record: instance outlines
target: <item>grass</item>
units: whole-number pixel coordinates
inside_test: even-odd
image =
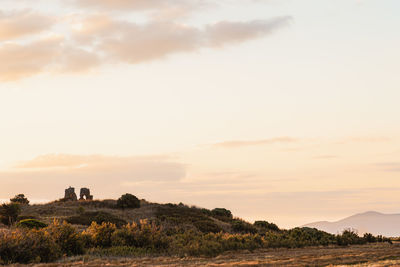
[[[400,264],[400,244],[370,244],[370,245],[342,247],[315,247],[296,249],[263,249],[252,252],[245,251],[237,252],[228,252],[214,258],[182,257],[168,257],[164,256],[158,257],[140,256],[136,256],[137,251],[126,251],[128,256],[112,257],[104,254],[100,255],[94,251],[92,255],[88,255],[63,259],[63,260],[54,264],[48,264],[34,265],[43,267],[64,266],[133,266],[216,266],[220,267],[241,266],[350,266],[374,266],[378,267],[385,266],[392,266]]]

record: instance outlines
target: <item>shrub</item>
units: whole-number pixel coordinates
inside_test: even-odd
[[[136,196],[127,193],[127,194],[122,195],[117,201],[117,207],[123,209],[128,208],[132,209],[136,208],[140,208],[140,201]]]
[[[61,250],[54,240],[49,234],[42,230],[25,230],[19,229],[11,232],[0,234],[0,257],[3,262],[7,264],[16,263],[48,262],[56,260],[61,257]]]
[[[204,233],[217,233],[223,230],[222,229],[222,228],[213,221],[212,221],[208,219],[204,219],[202,220],[197,220],[193,222],[193,225],[200,231]]]
[[[165,204],[157,208],[156,215],[158,222],[164,226],[164,229],[172,234],[179,232],[183,232],[189,229],[198,230],[204,233],[214,232],[218,232],[222,230],[220,226],[211,218],[207,214],[204,209],[200,209],[193,207],[182,206],[171,204]]]
[[[369,243],[373,243],[377,242],[377,238],[370,233],[365,233],[363,237],[366,242]]]
[[[74,216],[72,216],[66,219],[67,222],[73,224],[87,225],[91,225],[93,221],[94,222],[101,224],[105,222],[112,223],[119,227],[128,223],[124,220],[112,214],[105,212],[99,211],[95,211],[97,212],[85,212],[81,214]]]
[[[24,227],[32,229],[34,228],[37,229],[48,227],[46,226],[48,225],[38,220],[34,219],[23,219],[25,220],[21,220],[17,223],[17,227]]]
[[[20,204],[13,202],[6,204],[2,204],[0,208],[1,222],[4,224],[9,225],[9,226],[14,224],[17,220],[18,216],[21,212],[21,209]]]
[[[257,232],[257,229],[251,224],[240,219],[235,219],[231,222],[232,230],[236,233],[253,233],[253,234]]]
[[[76,230],[73,226],[64,221],[61,225],[60,221],[54,220],[52,224],[51,224],[45,229],[52,237],[65,255],[70,256],[75,255],[79,255],[84,253],[84,241],[82,237]]]
[[[10,201],[15,203],[24,204],[28,205],[29,204],[29,200],[26,198],[24,194],[19,194],[17,195],[13,198],[10,199]]]
[[[346,246],[354,244],[361,244],[365,243],[365,240],[363,238],[359,237],[355,231],[351,229],[346,229],[348,230],[344,230],[341,235],[337,235],[336,239],[339,246]]]
[[[261,230],[265,232],[266,231],[274,231],[279,232],[280,230],[278,226],[276,224],[267,222],[268,221],[255,221],[253,225]]]
[[[21,215],[17,217],[17,220],[18,222],[22,220],[31,219],[38,219],[38,217],[33,215]]]
[[[216,208],[212,210],[211,209],[211,213],[213,216],[222,217],[232,218],[232,214],[231,211],[224,208]]]
[[[116,226],[115,224],[103,222],[102,224],[98,224],[94,221],[87,229],[84,233],[84,234],[88,236],[92,246],[97,247],[111,247],[112,243],[112,237],[114,233],[116,230]]]
[[[122,228],[115,231],[112,237],[112,242],[113,246],[130,246],[140,248],[145,248],[149,250],[163,250],[167,248],[168,244],[166,235],[162,232],[160,227],[156,226],[154,223],[150,223],[146,220],[141,220],[139,224],[134,223],[125,225]]]

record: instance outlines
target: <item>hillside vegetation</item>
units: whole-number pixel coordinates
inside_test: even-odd
[[[33,205],[22,201],[3,204],[0,210],[1,219],[4,224],[0,233],[0,263],[8,263],[53,262],[65,256],[83,255],[132,257],[145,255],[160,256],[166,255],[185,256],[215,256],[226,251],[251,250],[266,248],[298,248],[308,246],[320,246],[361,244],[390,241],[380,236],[376,237],[369,234],[362,237],[351,231],[345,231],[339,235],[334,235],[308,227],[285,230],[272,223],[265,221],[248,222],[234,217],[230,211],[223,208],[218,208],[211,210],[188,206],[183,204],[161,204],[151,203],[144,200],[139,201],[134,195],[127,194],[116,200],[66,201],[60,200],[45,204]]]

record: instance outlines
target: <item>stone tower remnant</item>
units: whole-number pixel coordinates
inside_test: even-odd
[[[80,191],[80,196],[79,200],[93,200],[93,195],[90,194],[90,189],[88,188],[81,188]]]
[[[75,192],[75,188],[74,188],[70,186],[69,188],[65,189],[65,193],[64,200],[69,201],[78,201],[77,196]],[[80,191],[80,196],[79,200],[93,200],[93,195],[90,194],[90,189],[88,188],[81,188]]]
[[[74,188],[70,186],[69,188],[65,189],[65,194],[64,199],[70,201],[77,201],[77,196],[75,192],[75,188]]]

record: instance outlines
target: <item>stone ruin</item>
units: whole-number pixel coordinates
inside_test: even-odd
[[[75,188],[74,188],[70,186],[69,188],[65,189],[65,191],[64,200],[69,201],[78,201],[77,196],[75,192]],[[81,188],[80,191],[80,196],[79,200],[93,200],[93,195],[90,194],[90,189],[88,188]]]
[[[93,200],[93,195],[90,195],[90,189],[88,188],[81,188],[80,191],[80,196],[79,200]]]
[[[75,201],[77,201],[77,196],[75,192],[75,188],[74,188],[70,186],[69,188],[65,189],[65,193],[64,200]]]

